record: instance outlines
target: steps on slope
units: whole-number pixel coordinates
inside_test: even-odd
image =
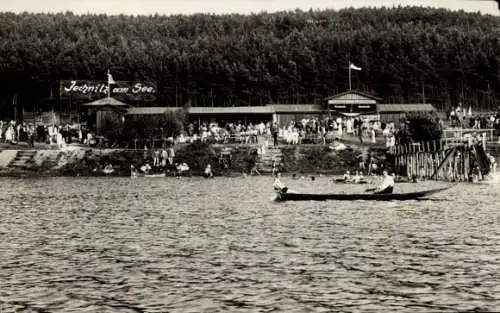
[[[283,159],[283,154],[280,148],[272,147],[267,148],[264,155],[260,155],[259,160],[258,160],[256,165],[258,170],[263,173],[272,173],[272,165],[273,161],[276,161],[276,164],[278,168],[279,168],[282,163]]]
[[[13,160],[9,163],[8,167],[23,169],[30,168],[33,161],[33,159],[36,153],[36,150],[18,150],[16,155]]]

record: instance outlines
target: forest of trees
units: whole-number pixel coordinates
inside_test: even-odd
[[[425,101],[443,109],[461,102],[474,108],[495,109],[500,102],[500,21],[498,17],[428,8],[400,8],[391,9],[348,9],[340,11],[297,11],[243,15],[219,15],[201,14],[186,16],[120,16],[62,14],[0,13],[0,99],[4,106],[11,106],[14,95],[18,94],[18,101],[27,104],[58,93],[57,81],[64,79],[84,79],[105,80],[108,67],[116,80],[144,80],[156,82],[158,87],[157,102],[143,105],[172,106],[218,106],[261,105],[269,103],[318,103],[323,98],[348,89],[348,60],[364,70],[353,72],[353,88],[374,94],[388,103],[416,103]]]

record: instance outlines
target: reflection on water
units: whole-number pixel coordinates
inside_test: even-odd
[[[389,311],[414,312],[474,310],[500,310],[500,215],[497,208],[499,186],[462,185],[434,196],[439,201],[377,202],[312,202],[272,203],[271,178],[253,177],[207,180],[197,178],[169,179],[86,178],[20,179],[2,179],[0,195],[0,312],[314,312]],[[293,189],[316,191],[348,190],[367,186],[334,185],[325,177],[313,181],[287,181]],[[417,185],[405,185],[398,188],[409,191]],[[435,183],[418,188],[434,187]]]

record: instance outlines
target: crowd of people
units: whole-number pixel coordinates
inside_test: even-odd
[[[246,125],[240,122],[234,123],[216,123],[218,122],[195,124],[190,124],[185,135],[181,135],[181,142],[201,140],[203,142],[211,141],[223,143],[233,142],[248,143],[255,143],[257,136],[265,136],[271,139],[274,145],[278,145],[280,141],[288,144],[321,143],[325,144],[330,140],[334,138],[341,138],[345,136],[354,136],[362,142],[366,142],[377,143],[377,138],[383,136],[387,146],[395,145],[397,131],[393,123],[383,124],[376,120],[363,119],[359,117],[328,117],[324,118],[314,117],[292,120],[285,125],[280,125],[276,122],[267,121],[254,124],[250,123]]]
[[[36,125],[32,123],[24,123],[26,122],[17,123],[14,121],[6,122],[0,120],[0,143],[3,143],[15,145],[21,142],[25,142],[31,147],[35,147],[35,143],[44,143],[50,145],[56,145],[60,148],[73,142],[84,143],[88,137],[92,138],[92,134],[86,131],[79,125],[71,125],[67,123],[63,125],[51,124],[45,124],[39,123]],[[84,133],[88,136],[84,138]]]
[[[263,136],[274,145],[281,143],[294,145],[307,143],[326,144],[337,138],[351,137],[356,138],[362,143],[370,143],[375,144],[381,141],[390,149],[401,142],[401,130],[396,127],[394,123],[382,123],[377,120],[369,120],[360,116],[356,117],[338,116],[336,117],[308,117],[297,119],[281,125],[276,122],[266,121],[255,123],[230,122],[222,123],[213,122],[209,123],[191,123],[186,129],[175,141],[180,142],[191,142],[195,141],[225,143],[237,143],[252,144],[257,143],[258,136]],[[0,121],[0,143],[10,143],[27,142],[30,146],[34,147],[35,142],[41,142],[62,147],[69,143],[76,142],[92,146],[97,144],[97,136],[78,125],[32,124]],[[461,105],[449,111],[447,126],[454,127],[480,129],[497,129],[497,135],[500,135],[500,114],[478,115],[472,115],[471,111],[464,110]]]
[[[402,129],[397,127],[394,122],[382,123],[378,120],[372,120],[361,117],[343,117],[339,116],[321,118],[317,117],[303,118],[291,121],[285,125],[270,122],[244,125],[240,123],[229,123],[223,126],[213,123],[208,126],[204,124],[200,127],[202,140],[213,138],[217,141],[224,141],[224,138],[241,138],[241,142],[249,143],[251,136],[267,135],[272,137],[275,146],[280,139],[287,144],[320,143],[327,144],[329,134],[331,138],[342,138],[346,136],[356,137],[361,143],[368,142],[374,144],[381,139],[386,147],[390,149],[402,141]],[[447,123],[439,118],[438,121],[441,127],[454,127],[478,129],[495,129],[500,143],[500,113],[487,115],[481,114],[473,115],[462,110],[460,106],[450,112]],[[198,136],[192,130],[191,135]]]
[[[248,123],[250,124],[245,124],[240,121],[235,123],[231,122],[225,123],[219,123],[215,122],[209,123],[202,123],[199,125],[196,123],[189,124],[186,131],[186,134],[181,134],[180,139],[181,141],[195,141],[199,140],[203,142],[229,143],[236,142],[248,144],[256,142],[256,137],[259,135],[264,135],[269,127],[269,123],[260,122],[256,124]]]
[[[498,137],[499,135],[499,143],[500,141],[500,111],[495,114],[494,113],[484,114],[473,114],[471,107],[467,110],[462,107],[462,105],[458,105],[456,108],[452,108],[448,113],[447,118],[449,122],[450,127],[454,128],[473,129],[494,129]]]

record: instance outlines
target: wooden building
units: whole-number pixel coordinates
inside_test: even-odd
[[[143,116],[158,115],[165,114],[172,111],[178,110],[181,108],[171,107],[131,107],[133,108],[129,108],[127,113],[125,114],[128,116]]]
[[[263,122],[272,121],[274,112],[273,106],[241,106],[239,107],[190,107],[188,110],[189,119],[194,122],[203,123],[208,123],[206,124],[217,122],[222,123],[226,123],[230,122],[235,123],[240,122],[244,124],[254,123],[252,124]]]
[[[401,119],[404,118],[407,113],[417,113],[434,112],[436,111],[435,107],[430,104],[426,104],[422,103],[423,104],[377,104],[377,111],[380,116],[380,121],[383,123],[388,123],[393,122],[397,128],[400,124]]]
[[[263,106],[217,107],[190,107],[187,112],[189,120],[193,122],[209,124],[215,122],[222,123],[231,122],[235,123],[240,122],[244,124],[277,121],[280,126],[289,125],[290,121],[295,120],[300,120],[304,118],[320,118],[327,115],[351,116],[353,117],[361,115],[372,119],[378,119],[382,122],[393,122],[398,125],[400,120],[407,112],[426,112],[435,111],[435,108],[429,104],[380,104],[381,99],[377,97],[358,91],[348,91],[324,99],[323,104],[270,104]],[[126,115],[139,115],[162,114],[170,110],[179,110],[183,108],[167,107],[131,107]]]
[[[352,90],[354,91],[348,91],[328,97],[324,99],[325,110],[332,114],[339,113],[348,115],[351,114],[376,114],[377,110],[377,104],[381,99],[363,92]]]
[[[311,104],[271,104],[267,106],[273,107],[274,115],[273,120],[278,122],[279,126],[289,125],[292,120],[294,121],[301,120],[305,118],[316,118],[320,117],[326,113],[324,109],[321,105]]]

